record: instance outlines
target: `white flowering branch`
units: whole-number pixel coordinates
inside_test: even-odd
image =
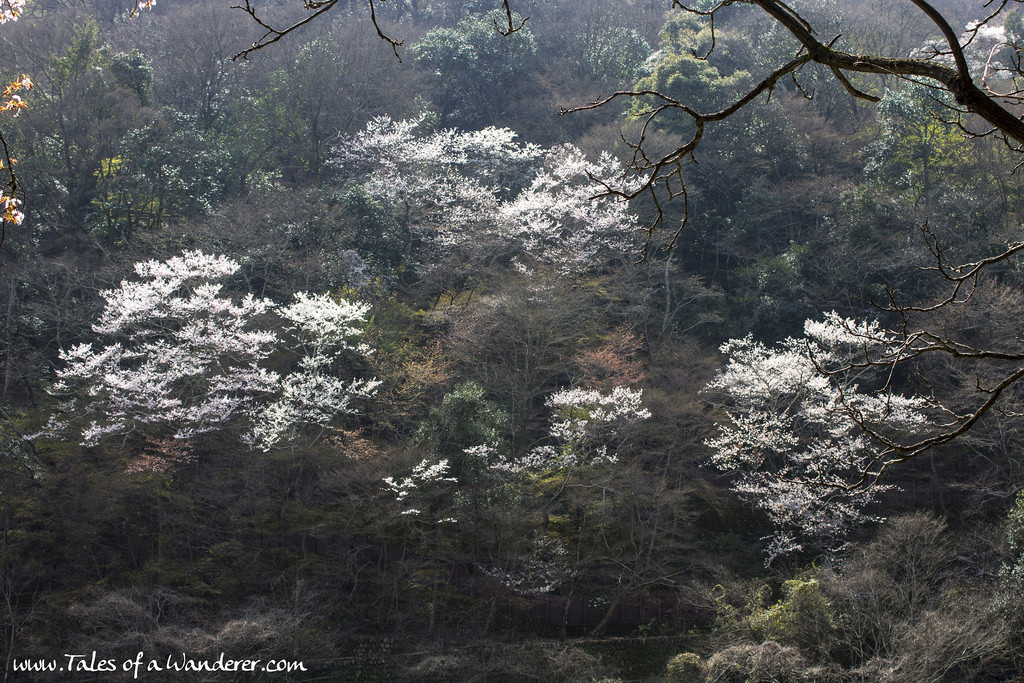
[[[395,495],[395,500],[405,508],[400,514],[404,516],[418,517],[422,515],[423,511],[415,507],[406,507],[416,498],[440,487],[458,481],[453,477],[449,476],[448,462],[445,458],[433,464],[425,459],[414,467],[410,475],[399,480],[389,477],[383,479],[386,490]],[[439,522],[456,522],[451,518],[445,518]]]
[[[251,423],[247,441],[265,451],[286,437],[294,437],[303,425],[327,426],[336,416],[356,412],[351,400],[373,396],[378,380],[344,380],[332,372],[332,365],[346,353],[368,354],[368,349],[357,341],[369,307],[321,295],[297,294],[292,304],[281,309],[270,301],[248,295],[237,301],[222,293],[223,280],[239,270],[237,261],[194,251],[166,260],[139,263],[134,267],[139,280],[123,281],[120,287],[100,293],[107,303],[93,329],[102,340],[60,351],[65,364],[52,391],[65,399],[46,432],[52,435],[84,420],[89,424],[80,430],[83,444],[96,445],[103,436],[141,431],[157,439],[167,436],[182,440],[240,423]],[[297,370],[283,377],[265,366],[268,357],[283,350],[277,331],[260,326],[279,314],[300,356]]]
[[[639,224],[626,202],[611,196],[595,197],[594,177],[622,184],[623,167],[609,154],[594,162],[587,161],[582,152],[569,144],[546,151],[535,145],[516,142],[513,130],[489,127],[479,131],[444,130],[423,134],[424,119],[398,121],[378,116],[361,131],[338,146],[333,163],[344,174],[358,179],[368,194],[390,205],[403,207],[419,240],[434,245],[441,253],[472,243],[498,243],[513,251],[524,252],[536,261],[553,266],[560,274],[576,274],[624,258],[634,251]],[[513,190],[517,185],[524,188],[516,194]]]
[[[876,484],[884,468],[901,457],[891,446],[901,439],[934,432],[939,427],[933,418],[942,408],[931,398],[895,394],[885,365],[864,361],[882,356],[899,359],[902,352],[897,339],[874,322],[864,323],[843,319],[833,313],[820,322],[807,321],[804,339],[788,338],[772,349],[748,337],[728,341],[720,349],[730,360],[707,389],[723,391],[729,400],[725,408],[729,422],[720,426],[719,436],[706,442],[713,450],[712,465],[739,475],[733,489],[767,513],[777,530],[769,552],[770,557],[802,548],[796,535],[827,544],[842,538],[850,528],[872,518],[862,511],[886,486]]]
[[[650,418],[651,412],[642,406],[642,391],[619,386],[606,395],[594,390],[577,388],[565,389],[550,395],[544,404],[553,409],[549,434],[552,444],[539,446],[531,450],[520,462],[511,465],[499,461],[497,468],[524,470],[569,470],[580,467],[617,463],[617,454],[609,451],[609,446],[615,444],[625,426]]]

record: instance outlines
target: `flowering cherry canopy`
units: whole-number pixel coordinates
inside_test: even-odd
[[[101,293],[107,304],[93,329],[102,342],[85,343],[60,352],[66,367],[59,370],[54,392],[66,399],[51,421],[50,430],[80,429],[83,444],[96,445],[104,436],[140,431],[157,439],[168,436],[181,440],[242,423],[249,425],[244,441],[264,450],[295,436],[302,425],[328,427],[337,415],[355,412],[352,399],[372,397],[379,381],[340,378],[331,370],[343,354],[365,355],[370,350],[357,342],[369,306],[324,295],[296,294],[293,303],[283,308],[266,299],[246,295],[237,301],[223,293],[223,281],[239,269],[238,263],[226,257],[190,250],[168,260],[136,263],[137,280],[124,280],[119,287]],[[284,374],[268,368],[268,359],[290,353],[298,355],[297,369]],[[285,320],[284,335],[268,324],[275,316]]]
[[[721,348],[729,363],[705,389],[725,393],[728,422],[719,426],[719,435],[705,442],[713,451],[710,463],[721,470],[738,474],[732,489],[766,513],[777,529],[769,544],[769,558],[804,548],[801,539],[827,545],[841,540],[852,527],[872,519],[863,509],[887,486],[862,484],[866,473],[874,479],[885,464],[888,437],[929,431],[942,407],[922,396],[903,396],[892,392],[881,367],[857,363],[866,354],[892,351],[884,348],[891,340],[878,324],[844,320],[833,312],[821,321],[807,320],[804,339],[787,338],[772,349],[748,336],[727,341]]]
[[[613,197],[595,198],[595,180],[604,183],[624,183],[622,165],[607,153],[594,163],[572,144],[545,149],[533,144],[516,142],[516,134],[509,129],[490,127],[477,131],[443,130],[425,133],[426,122],[423,118],[398,121],[380,116],[337,147],[333,164],[346,176],[356,179],[370,196],[403,209],[418,240],[429,243],[441,252],[475,242],[504,244],[509,250],[524,252],[532,261],[552,266],[561,275],[577,274],[633,255],[639,223],[626,202]]]

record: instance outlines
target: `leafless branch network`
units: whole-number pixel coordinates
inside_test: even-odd
[[[529,17],[525,17],[517,23],[514,18],[512,9],[508,0],[503,0],[503,9],[506,15],[507,27],[501,26],[496,19],[494,22],[495,30],[502,35],[507,37],[523,29]]]
[[[238,9],[250,16],[253,21],[264,33],[247,48],[241,51],[232,57],[233,62],[239,59],[248,59],[251,54],[267,47],[279,41],[292,33],[316,20],[330,11],[338,4],[339,0],[304,0],[304,8],[311,13],[306,17],[285,27],[279,28],[275,27],[265,20],[251,0],[245,0],[244,5],[233,5],[231,9]],[[370,13],[370,18],[379,38],[391,46],[396,58],[401,61],[398,49],[404,43],[388,35],[380,25],[376,12],[376,2],[381,2],[385,0],[367,0]]]

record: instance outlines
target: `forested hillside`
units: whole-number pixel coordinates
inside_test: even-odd
[[[1,0],[0,5],[0,183],[0,317],[0,648],[5,680],[790,681],[1000,681],[1024,679],[1024,305],[1021,98],[1024,11],[1015,1],[825,0],[672,3],[659,0],[461,2],[420,0],[234,3],[227,0]]]

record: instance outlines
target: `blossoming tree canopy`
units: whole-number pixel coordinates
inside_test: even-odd
[[[515,141],[516,133],[506,128],[489,127],[478,131],[426,131],[423,118],[397,121],[380,116],[338,146],[333,162],[343,175],[357,179],[369,196],[389,204],[401,206],[418,238],[445,250],[473,242],[500,242],[523,251],[534,261],[552,266],[561,274],[576,274],[628,256],[634,251],[639,222],[627,203],[615,197],[595,197],[595,183],[622,183],[623,166],[607,153],[594,163],[572,144],[547,149]]]
[[[542,165],[528,186],[517,197],[501,206],[500,215],[509,234],[524,245],[528,253],[541,262],[553,264],[561,274],[577,273],[616,258],[623,259],[634,252],[639,225],[636,216],[630,212],[628,203],[612,196],[595,197],[595,183],[630,182],[621,180],[623,168],[615,158],[605,152],[596,163],[588,161],[580,150],[572,145],[563,145],[552,149],[546,154]]]
[[[772,349],[748,336],[727,341],[720,349],[730,360],[707,389],[725,393],[728,422],[719,426],[719,435],[705,442],[713,451],[711,462],[717,468],[739,474],[732,488],[765,512],[777,529],[769,548],[769,558],[802,548],[800,538],[826,544],[840,540],[851,527],[871,519],[863,510],[885,486],[871,485],[892,459],[900,457],[890,446],[899,435],[923,433],[933,428],[932,414],[942,409],[934,402],[919,396],[906,397],[893,392],[884,375],[884,367],[857,362],[866,355],[898,353],[888,347],[891,339],[878,324],[843,320],[833,312],[822,321],[807,321],[804,339],[788,338]]]
[[[101,292],[107,304],[93,329],[104,342],[81,344],[60,353],[67,366],[59,371],[55,392],[67,398],[50,425],[63,430],[84,416],[87,424],[80,428],[83,444],[94,445],[104,436],[138,431],[156,438],[169,436],[181,440],[242,423],[248,425],[246,441],[266,451],[286,437],[295,437],[300,425],[328,426],[337,415],[356,411],[350,404],[353,398],[372,396],[377,380],[343,380],[333,373],[333,363],[344,353],[368,354],[368,348],[356,342],[369,307],[323,295],[297,294],[292,304],[282,309],[269,300],[246,295],[238,301],[223,293],[224,280],[239,270],[239,264],[229,258],[190,251],[162,262],[152,261],[135,264],[138,280],[122,282],[119,288]],[[297,370],[283,375],[267,367],[270,357],[288,350],[298,355]],[[285,321],[283,335],[277,331],[282,325],[270,326],[275,316]]]
[[[294,439],[301,425],[328,426],[337,415],[357,412],[352,399],[367,399],[373,396],[380,383],[377,379],[343,379],[332,372],[332,366],[346,354],[368,355],[371,351],[367,345],[357,342],[370,305],[336,300],[328,294],[314,295],[298,292],[291,305],[280,309],[279,314],[287,322],[286,331],[290,333],[292,350],[300,354],[298,368],[280,380],[278,399],[259,411],[247,440],[265,451],[287,436]]]
[[[642,405],[642,391],[616,385],[607,393],[578,387],[562,389],[550,395],[544,403],[552,410],[548,439],[550,443],[534,447],[520,461],[514,462],[498,454],[490,446],[474,449],[478,455],[489,460],[493,469],[514,472],[557,470],[570,471],[574,469],[617,463],[616,447],[628,427],[651,417],[651,412]]]
[[[453,223],[460,225],[482,209],[492,211],[501,189],[519,176],[526,175],[543,151],[537,145],[515,142],[516,133],[506,128],[489,127],[478,131],[459,131],[452,129],[429,132],[423,118],[395,121],[385,115],[371,120],[363,130],[347,139],[337,147],[334,163],[344,174],[361,177],[363,186],[370,195],[384,200],[408,202],[426,209],[422,218],[435,229]]]

